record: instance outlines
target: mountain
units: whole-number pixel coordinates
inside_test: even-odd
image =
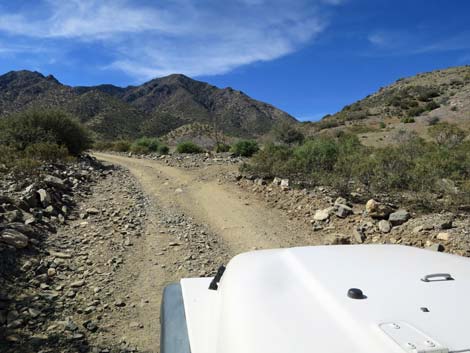
[[[333,130],[346,130],[358,133],[364,143],[372,145],[388,143],[392,143],[395,136],[405,131],[412,131],[427,139],[427,131],[429,126],[439,121],[443,121],[453,123],[466,130],[470,129],[470,66],[460,66],[423,73],[411,77],[398,79],[395,83],[379,89],[379,91],[343,108],[340,112],[325,116],[320,122],[306,124],[306,129],[313,133],[323,132]]]
[[[267,133],[276,122],[284,121],[296,122],[293,117],[271,105],[255,100],[240,91],[229,88],[221,89],[204,82],[194,80],[181,74],[177,74],[155,79],[138,86],[119,87],[107,84],[89,87],[73,87],[61,84],[54,76],[45,76],[40,73],[23,70],[10,72],[0,76],[0,117],[34,107],[62,109],[76,116],[92,130],[98,137],[103,139],[132,138],[142,135],[162,135],[184,125],[197,123],[215,126],[226,134],[239,137],[256,137]]]

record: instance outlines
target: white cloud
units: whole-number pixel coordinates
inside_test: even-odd
[[[180,72],[195,76],[225,73],[237,67],[255,62],[272,60],[293,52],[313,40],[328,25],[323,11],[324,7],[340,4],[344,0],[234,0],[230,1],[208,0],[175,0],[171,2],[160,2],[151,6],[138,5],[130,0],[46,0],[38,13],[9,13],[4,11],[0,16],[0,32],[32,40],[48,40],[50,45],[59,45],[62,39],[75,42],[78,46],[81,42],[95,42],[100,44],[114,60],[104,67],[121,70],[139,79],[146,79],[171,73]]]

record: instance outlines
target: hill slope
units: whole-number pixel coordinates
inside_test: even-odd
[[[24,110],[33,107],[59,108],[72,113],[93,130],[99,138],[111,139],[118,138],[132,138],[150,132],[154,135],[162,135],[185,124],[200,123],[214,125],[228,134],[243,137],[252,137],[261,135],[269,131],[274,123],[280,120],[295,121],[292,116],[270,105],[253,99],[241,92],[228,88],[223,89],[177,74],[152,80],[142,85],[123,88],[110,85],[101,85],[90,87],[72,87],[62,84],[52,76],[45,76],[37,72],[25,71],[16,71],[0,76],[0,116]]]
[[[366,144],[372,144],[392,142],[393,136],[400,131],[413,131],[426,138],[428,126],[438,121],[447,121],[458,125],[464,129],[470,129],[470,66],[462,66],[429,72],[398,80],[394,83],[365,98],[343,108],[340,112],[324,117],[320,122],[309,124],[309,128],[316,132],[334,129],[347,129],[360,134]]]

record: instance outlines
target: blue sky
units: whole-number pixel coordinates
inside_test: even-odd
[[[162,1],[138,0],[42,0],[7,1],[0,0],[0,73],[21,69],[37,70],[45,74],[52,74],[62,82],[71,85],[90,85],[110,83],[122,86],[139,84],[152,78],[174,73],[182,73],[221,87],[231,86],[253,97],[273,104],[302,120],[315,120],[328,113],[332,113],[401,77],[445,67],[470,64],[470,1],[464,0],[248,0],[184,0]]]

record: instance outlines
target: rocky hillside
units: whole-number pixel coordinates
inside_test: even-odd
[[[406,78],[399,79],[394,83],[354,103],[343,108],[340,112],[325,116],[320,122],[309,124],[312,130],[347,129],[360,134],[366,144],[374,144],[391,142],[399,130],[413,131],[426,138],[428,127],[440,121],[452,122],[466,130],[470,128],[470,66],[463,66],[429,72]]]
[[[0,77],[0,116],[24,110],[33,107],[61,108],[77,116],[101,138],[107,139],[126,138],[134,138],[140,135],[163,135],[180,126],[193,123],[201,123],[216,126],[225,133],[236,136],[245,137],[259,136],[269,131],[273,124],[280,120],[295,121],[292,116],[268,104],[254,100],[243,93],[229,88],[220,89],[214,86],[177,74],[152,80],[140,86],[118,87],[111,85],[102,85],[91,87],[72,87],[62,84],[52,76],[44,76],[38,72],[22,71],[13,71]]]

